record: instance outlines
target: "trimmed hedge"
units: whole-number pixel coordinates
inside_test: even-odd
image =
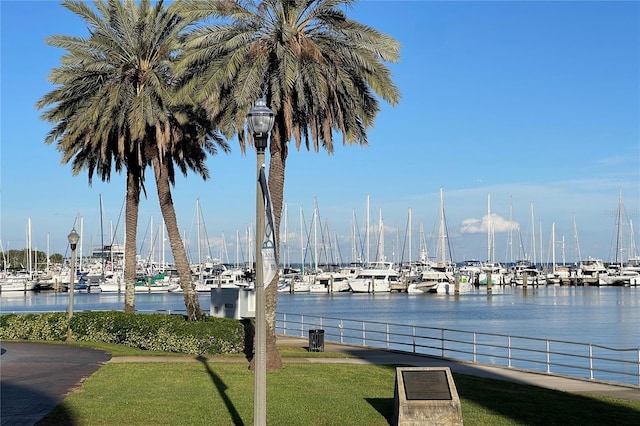
[[[72,338],[77,341],[105,342],[129,346],[146,350],[172,352],[198,355],[242,353],[244,347],[244,327],[239,321],[231,319],[204,317],[201,321],[189,322],[182,316],[162,314],[127,314],[120,312],[83,312],[75,313],[71,320]],[[67,336],[68,318],[66,313],[46,313],[48,314],[0,315],[0,339],[9,340],[65,341]]]

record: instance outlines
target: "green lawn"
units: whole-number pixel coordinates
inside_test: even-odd
[[[67,397],[64,402],[50,413],[40,424],[111,425],[253,425],[253,405],[254,377],[246,362],[220,363],[203,361],[180,363],[109,363],[84,382],[81,389]],[[392,418],[395,368],[390,366],[339,364],[289,363],[285,362],[284,369],[267,374],[267,420],[269,425],[387,425]],[[640,402],[633,402],[581,396],[463,375],[453,375],[461,401],[465,425],[637,425],[640,418]]]

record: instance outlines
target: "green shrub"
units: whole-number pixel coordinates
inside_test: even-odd
[[[113,311],[111,312],[81,312],[74,314],[71,320],[72,338],[77,341],[100,342],[118,344],[146,350],[182,353],[196,355],[241,353],[244,348],[244,328],[238,320],[207,317],[195,322],[186,321],[183,316],[160,314],[128,314]],[[0,339],[13,340],[44,340],[65,341],[67,333],[68,319],[66,313],[50,313],[52,314],[6,315],[0,316]]]
[[[66,313],[48,313],[46,314],[30,314],[20,315],[14,314],[2,316],[2,321],[0,331],[0,339],[7,340],[65,340],[68,326],[68,318]]]

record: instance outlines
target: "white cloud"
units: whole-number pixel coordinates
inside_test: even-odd
[[[492,213],[489,221],[489,215],[486,215],[480,219],[474,218],[463,219],[461,223],[459,232],[464,234],[487,233],[490,224],[493,229],[494,233],[502,233],[519,229],[519,223],[515,221],[511,221]]]

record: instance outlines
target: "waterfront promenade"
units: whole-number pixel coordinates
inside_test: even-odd
[[[111,357],[105,352],[72,346],[35,343],[2,342],[2,354],[0,358],[2,369],[1,382],[2,425],[32,425],[81,385],[82,381],[99,369],[104,363],[143,362],[201,362],[202,358],[194,357]],[[321,353],[314,353],[307,357],[282,359],[284,363],[340,363],[420,366],[429,367],[449,367],[452,372],[506,381],[584,395],[596,395],[629,400],[640,401],[640,387],[636,386],[579,379],[502,367],[456,361],[409,353],[329,342],[324,342],[324,352],[343,353],[345,357],[323,357]],[[307,347],[308,341],[302,338],[286,336],[278,336],[279,346],[290,346]],[[243,357],[207,357],[208,362],[247,362]]]

